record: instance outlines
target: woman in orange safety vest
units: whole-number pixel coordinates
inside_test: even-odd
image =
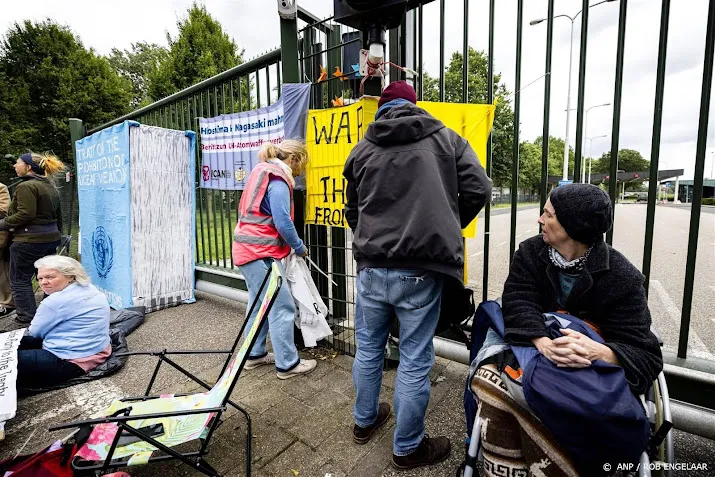
[[[284,271],[280,261],[293,251],[300,256],[307,256],[307,248],[298,235],[294,223],[293,191],[295,184],[294,178],[304,173],[308,157],[305,145],[300,141],[286,140],[279,144],[269,143],[263,146],[258,155],[260,161],[248,176],[238,209],[238,222],[234,231],[233,260],[245,278],[249,293],[249,303],[253,303],[263,280],[273,261],[276,260],[282,272]],[[249,369],[264,365],[275,365],[279,379],[286,379],[314,371],[317,361],[300,359],[294,341],[294,319],[296,311],[294,301],[288,286],[282,286],[268,317],[268,326],[263,326],[244,368]],[[273,354],[266,350],[266,337],[270,329]],[[258,310],[256,306],[245,330],[249,330]]]

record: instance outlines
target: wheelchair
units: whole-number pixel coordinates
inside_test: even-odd
[[[673,435],[672,430],[673,426],[669,394],[664,374],[661,372],[648,391],[641,396],[651,428],[651,433],[647,447],[641,455],[637,471],[625,472],[621,475],[632,477],[650,477],[654,475],[668,477],[673,477],[675,471],[658,464],[675,464]],[[475,477],[480,475],[477,468],[483,461],[480,442],[481,430],[478,408],[471,434],[465,463],[457,471],[457,477]],[[656,337],[661,347],[663,346],[663,341],[655,329],[651,327],[651,331]],[[477,392],[472,388],[473,396]]]

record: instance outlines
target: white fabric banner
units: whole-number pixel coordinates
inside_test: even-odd
[[[4,426],[5,422],[15,417],[17,406],[17,391],[16,387],[18,358],[17,360],[17,350],[21,340],[25,332],[25,328],[4,333],[0,333],[0,439],[4,439]]]

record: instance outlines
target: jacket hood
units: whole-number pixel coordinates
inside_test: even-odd
[[[403,144],[418,141],[444,128],[444,124],[424,110],[411,103],[406,103],[392,108],[378,119],[369,125],[364,138],[371,142],[383,146]]]

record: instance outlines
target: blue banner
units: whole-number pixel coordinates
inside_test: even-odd
[[[310,84],[283,84],[281,91],[281,97],[276,103],[260,109],[208,118],[199,118],[202,161],[200,187],[225,190],[243,190],[248,176],[258,161],[257,152],[267,143],[279,144],[285,139],[305,139],[306,121],[310,95]]]
[[[92,283],[104,292],[112,308],[124,308],[132,305],[131,234],[130,209],[130,173],[129,130],[132,122],[126,122],[103,130],[76,142],[76,156],[81,236],[81,253],[82,263],[91,277]]]

